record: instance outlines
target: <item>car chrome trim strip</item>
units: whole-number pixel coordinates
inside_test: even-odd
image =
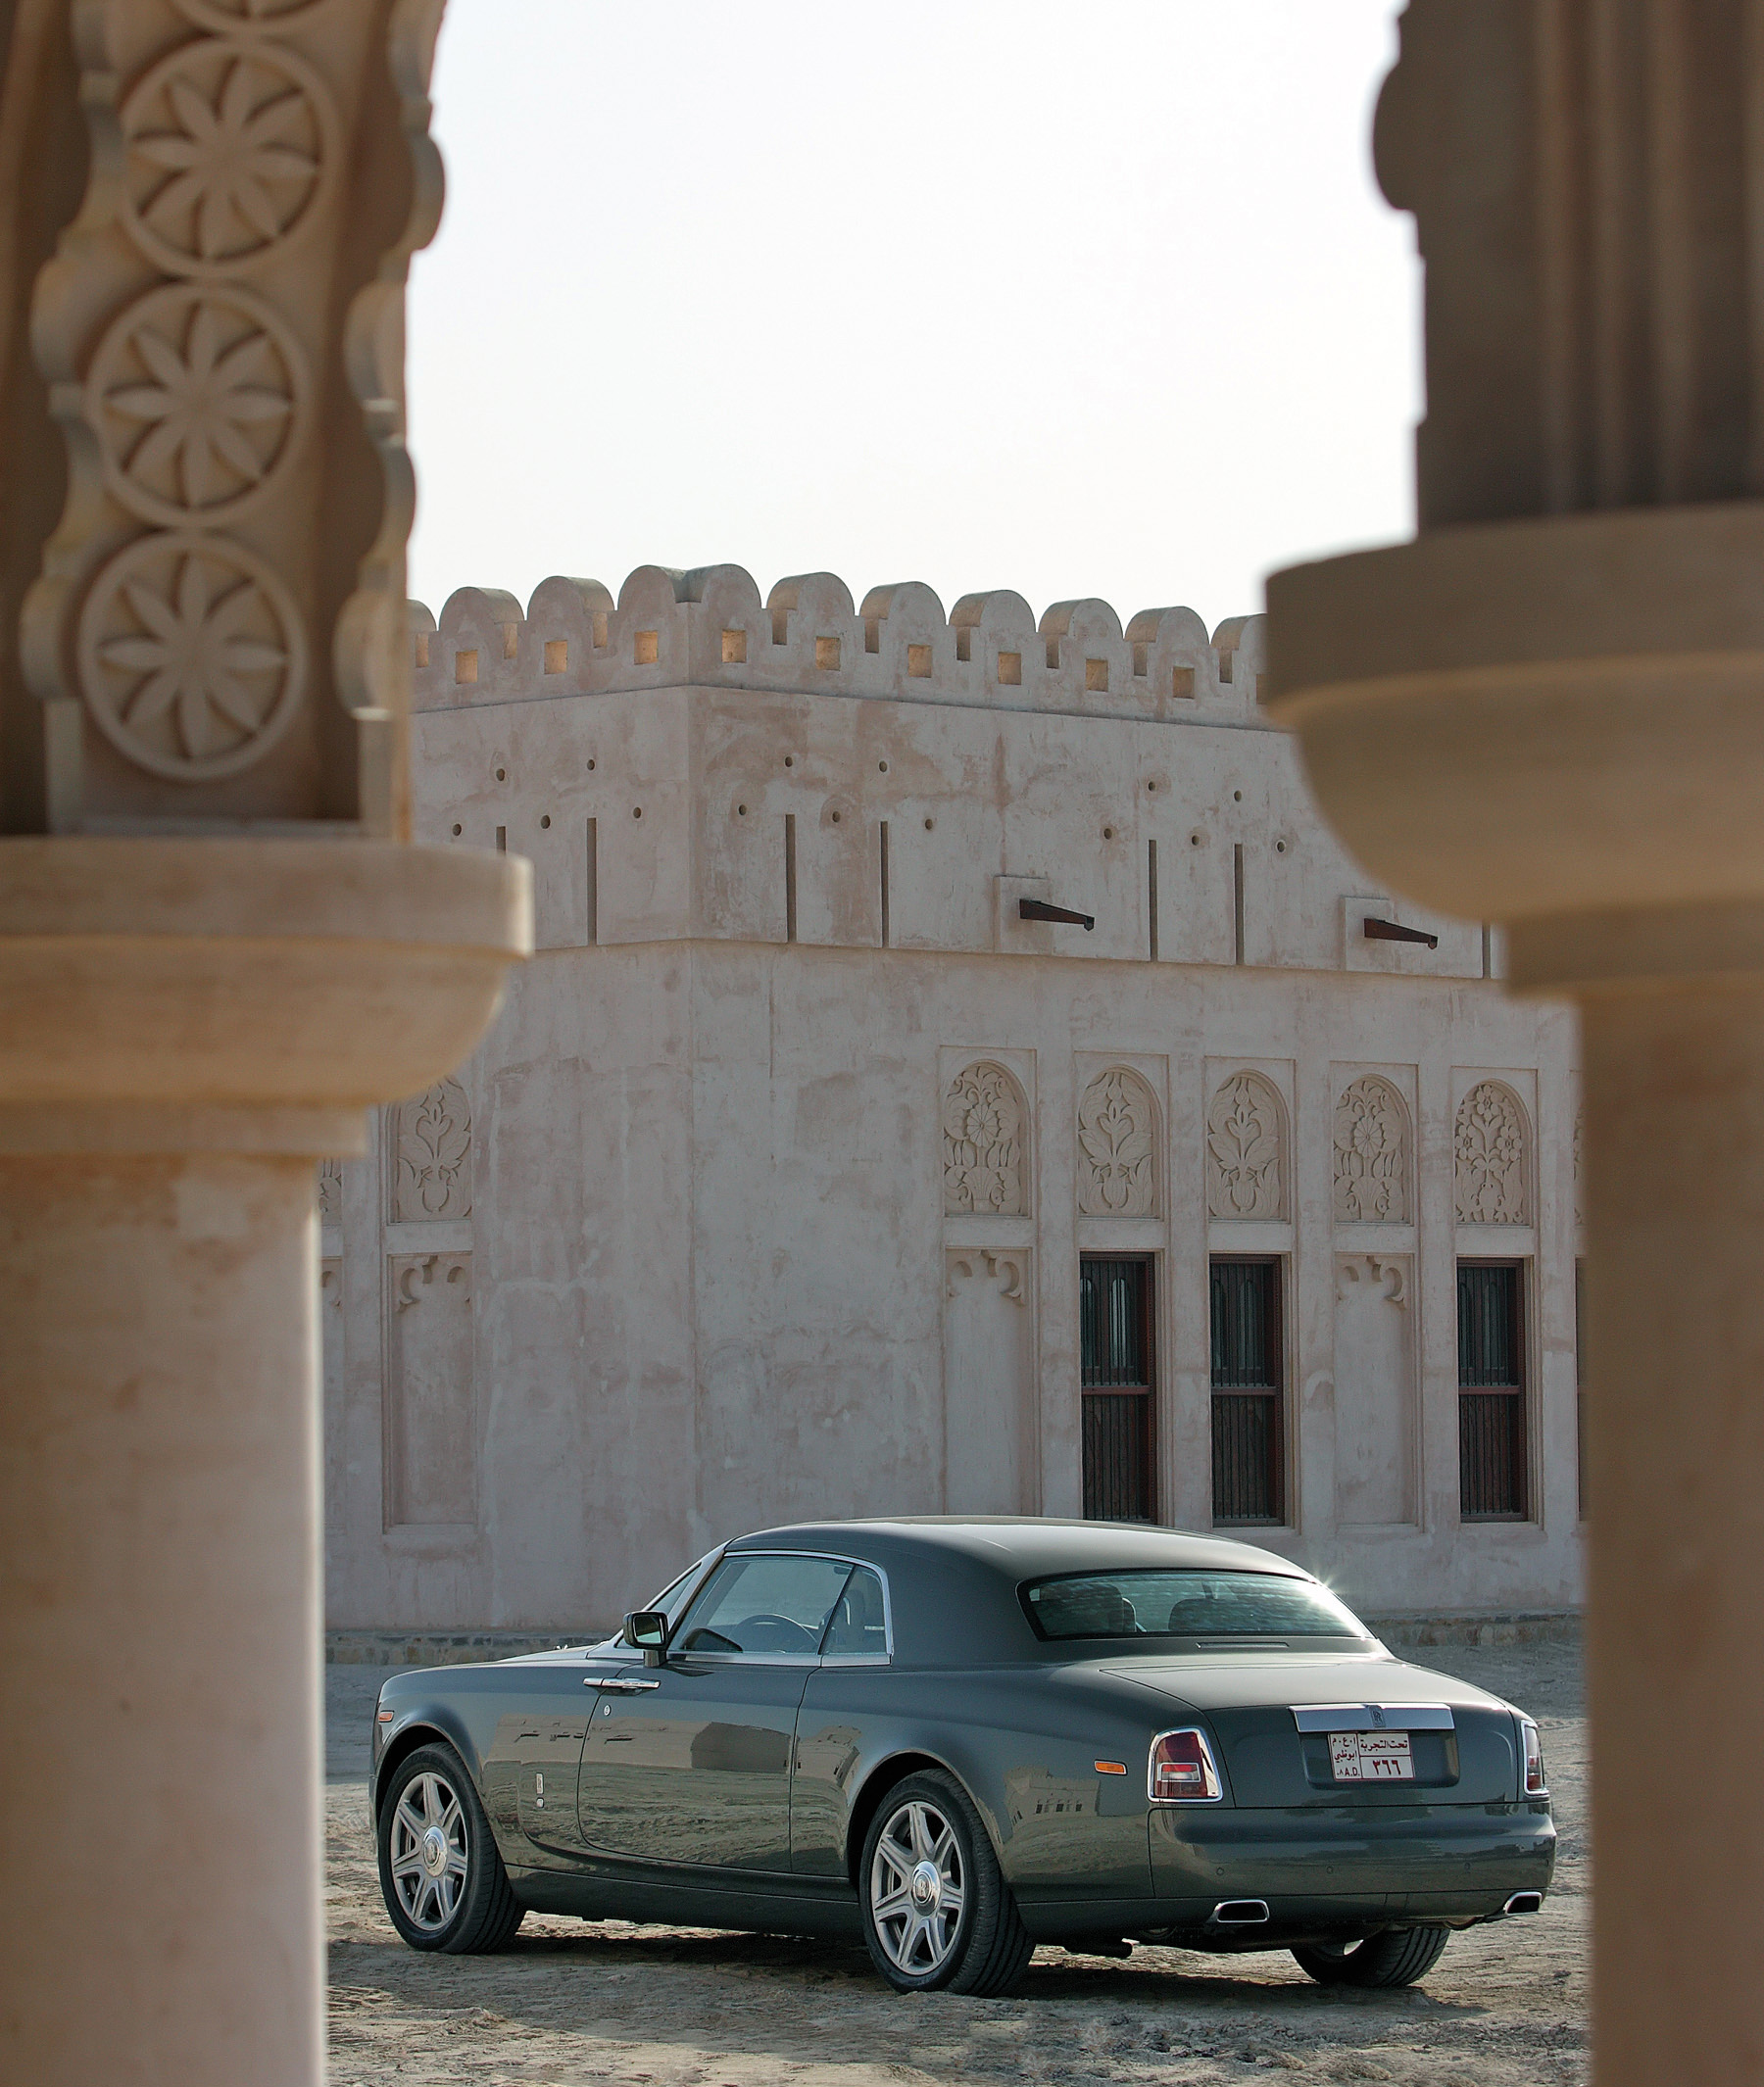
[[[1454,1712],[1446,1704],[1372,1704],[1294,1705],[1293,1713],[1298,1732],[1454,1730]]]
[[[584,1676],[584,1685],[599,1688],[608,1692],[636,1693],[657,1688],[661,1685],[659,1679],[644,1679],[623,1676],[593,1674]]]

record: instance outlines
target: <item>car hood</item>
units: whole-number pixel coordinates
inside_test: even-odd
[[[1226,1709],[1333,1704],[1446,1704],[1455,1708],[1509,1709],[1503,1700],[1473,1684],[1389,1657],[1334,1657],[1322,1654],[1235,1652],[1231,1653],[1134,1657],[1097,1661],[1097,1672],[1133,1683],[1169,1700],[1174,1706],[1199,1712]]]

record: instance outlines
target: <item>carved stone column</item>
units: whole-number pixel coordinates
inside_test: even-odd
[[[317,2087],[322,2061],[316,1159],[362,1148],[366,1108],[429,1085],[474,1046],[531,932],[525,863],[406,843],[404,562],[413,489],[403,443],[403,289],[409,254],[433,228],[441,193],[424,94],[440,0],[20,0],[0,14],[0,1250],[9,1283],[0,1359],[0,1720],[13,1749],[0,1797],[12,1886],[0,1911],[0,2072],[17,2079]]]
[[[1764,1663],[1764,14],[1715,0],[1411,0],[1376,124],[1377,169],[1388,195],[1416,214],[1427,273],[1428,417],[1420,433],[1418,541],[1275,575],[1268,586],[1275,707],[1298,732],[1320,802],[1361,861],[1410,898],[1508,926],[1515,986],[1576,996],[1585,1036],[1591,1499],[1590,1666],[1595,1771],[1595,2065],[1601,2087],[1753,2082],[1763,2055],[1764,1791],[1756,1772]]]

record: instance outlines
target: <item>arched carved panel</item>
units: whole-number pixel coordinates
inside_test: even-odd
[[[1027,1111],[1021,1089],[1005,1068],[990,1061],[978,1061],[965,1068],[949,1087],[943,1106],[945,1211],[952,1215],[1020,1216],[1029,1213],[1026,1176]]]
[[[1526,1225],[1530,1222],[1529,1175],[1530,1138],[1525,1111],[1514,1092],[1498,1081],[1482,1081],[1465,1095],[1457,1114],[1454,1142],[1455,1203],[1459,1223]]]
[[[1407,1109],[1399,1092],[1390,1081],[1371,1074],[1351,1082],[1338,1100],[1335,1111],[1333,1210],[1337,1224],[1377,1222],[1402,1224],[1410,1222],[1411,1143]]]
[[[1206,1171],[1208,1215],[1214,1219],[1286,1220],[1289,1211],[1284,1105],[1275,1087],[1261,1074],[1246,1071],[1231,1076],[1215,1092],[1206,1119]]]
[[[470,1215],[472,1203],[470,1116],[465,1090],[450,1077],[395,1110],[393,1156],[394,1175],[393,1221],[401,1223],[463,1219]]]
[[[1079,1211],[1088,1216],[1152,1217],[1159,1214],[1160,1202],[1157,1156],[1159,1142],[1158,1112],[1151,1088],[1140,1075],[1128,1068],[1114,1067],[1094,1080],[1085,1091],[1078,1108],[1077,1194]]]

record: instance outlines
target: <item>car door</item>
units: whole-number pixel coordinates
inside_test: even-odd
[[[584,1684],[584,1655],[577,1651],[505,1670],[508,1699],[483,1757],[485,1805],[495,1822],[517,1826],[527,1845],[519,1850],[519,1860],[544,1868],[568,1867],[581,1853],[575,1799],[579,1763],[597,1698]]]
[[[786,1873],[790,1866],[790,1786],[797,1716],[808,1675],[818,1664],[821,1638],[853,1568],[850,1562],[794,1553],[732,1553],[713,1572],[674,1631],[663,1666],[623,1669],[600,1689],[581,1759],[577,1810],[585,1850],[654,1865]]]

